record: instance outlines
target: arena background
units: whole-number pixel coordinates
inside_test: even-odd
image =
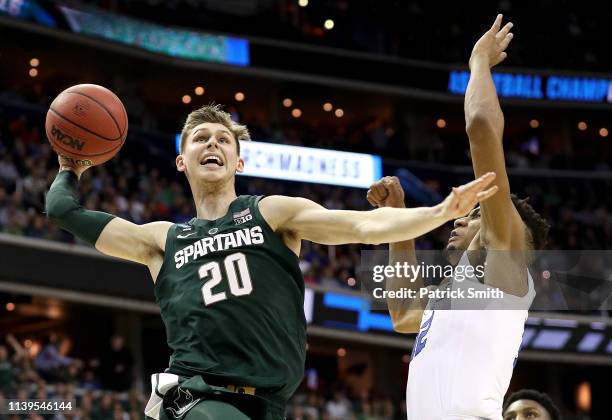
[[[307,197],[332,208],[367,209],[366,186],[379,174],[400,176],[410,205],[432,204],[472,176],[461,102],[467,81],[467,61],[473,43],[499,11],[515,23],[515,36],[505,65],[497,70],[496,82],[506,120],[504,144],[512,189],[529,200],[552,224],[550,248],[562,250],[609,250],[612,239],[612,173],[611,140],[612,80],[608,30],[612,7],[608,4],[538,1],[450,2],[367,0],[349,2],[304,0],[81,1],[8,0],[0,4],[0,398],[75,398],[81,419],[144,418],[143,407],[150,392],[148,376],[167,367],[169,354],[150,279],[144,267],[104,257],[46,221],[43,197],[57,171],[57,161],[44,136],[44,117],[49,104],[60,91],[77,83],[96,83],[112,89],[126,105],[130,123],[127,143],[115,159],[84,174],[80,190],[86,207],[101,209],[142,224],[154,220],[187,221],[195,214],[185,179],[174,168],[175,138],[188,111],[209,102],[224,103],[235,119],[248,125],[253,135],[252,176],[238,176],[238,194],[283,194]],[[289,409],[288,418],[405,419],[404,391],[413,337],[393,333],[388,315],[368,309],[354,275],[363,245],[331,247],[305,244],[300,261],[307,286],[305,309],[309,324],[307,374]],[[612,323],[607,310],[596,311],[531,313],[509,392],[528,387],[549,393],[567,419],[609,419],[612,412],[609,381],[612,376]],[[316,166],[303,168],[295,161],[308,152],[295,146],[325,149],[326,159],[344,159],[337,151],[365,153],[370,174],[333,174],[322,180]],[[448,225],[417,241],[419,249],[441,249],[450,230]],[[264,178],[265,166],[281,155],[285,158],[274,178]]]

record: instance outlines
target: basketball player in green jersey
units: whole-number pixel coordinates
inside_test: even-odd
[[[282,196],[235,196],[235,175],[243,170],[239,141],[250,138],[246,127],[237,124],[217,106],[207,106],[189,114],[182,133],[180,153],[176,159],[177,170],[185,173],[192,191],[198,215],[187,224],[160,222],[138,225],[109,214],[87,210],[79,205],[77,193],[78,179],[86,168],[72,166],[60,156],[60,171],[47,196],[47,215],[63,228],[94,245],[102,253],[145,264],[149,269],[172,353],[168,370],[152,377],[152,396],[146,411],[148,416],[166,419],[283,419],[286,402],[302,380],[306,348],[306,326],[303,309],[304,284],[298,263],[302,239],[329,245],[352,243],[376,244],[402,241],[420,236],[455,218],[463,216],[480,200],[484,200],[496,192],[496,187],[486,189],[495,177],[493,172],[456,189],[439,205],[429,208],[400,209],[387,207],[369,211],[328,210],[308,199]]]

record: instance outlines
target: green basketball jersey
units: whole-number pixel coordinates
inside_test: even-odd
[[[172,352],[169,372],[185,376],[201,375],[236,385],[255,387],[288,399],[303,379],[306,341],[306,326],[303,308],[304,284],[296,256],[273,231],[263,218],[258,208],[259,196],[241,196],[232,202],[226,215],[216,220],[192,219],[188,224],[175,224],[170,228],[166,242],[164,262],[155,285],[155,294],[166,330],[168,344]]]

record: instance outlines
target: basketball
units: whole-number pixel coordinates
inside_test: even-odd
[[[81,84],[70,87],[59,94],[52,103],[46,115],[45,131],[52,148],[61,156],[70,159],[78,166],[90,166],[102,164],[116,155],[123,145],[127,134],[128,120],[126,111],[120,99],[111,91],[101,86],[93,84]]]

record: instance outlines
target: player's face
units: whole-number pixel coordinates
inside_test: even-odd
[[[188,178],[202,180],[206,182],[216,182],[233,177],[236,172],[243,172],[244,161],[237,155],[237,141],[226,126],[216,123],[202,123],[194,128],[186,139],[182,154],[177,157],[176,162],[178,170],[186,173]]]
[[[534,419],[545,420],[551,420],[551,418],[547,411],[542,405],[535,401],[526,399],[518,400],[512,403],[506,410],[503,417],[504,420],[530,420]]]
[[[451,233],[447,246],[447,250],[467,250],[470,244],[479,231],[480,229],[480,208],[476,206],[467,216],[454,220],[454,229]]]

